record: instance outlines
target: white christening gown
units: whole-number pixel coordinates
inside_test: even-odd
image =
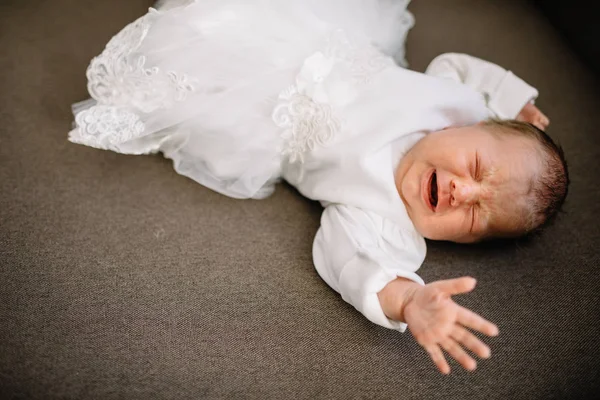
[[[393,62],[383,54],[395,56],[400,63],[404,62],[403,47],[406,35],[413,23],[413,16],[405,10],[409,0],[196,0],[172,0],[159,10],[151,8],[148,13],[126,27],[110,40],[103,52],[92,60],[87,71],[88,89],[92,99],[73,105],[77,125],[68,136],[72,142],[128,154],[162,153],[173,160],[176,171],[216,191],[237,198],[262,198],[270,194],[276,181],[283,175],[282,163],[303,161],[305,152],[332,139],[343,128],[341,119],[314,88],[317,80],[335,76],[346,85],[365,82],[373,75]],[[352,90],[338,87],[338,96],[345,96],[344,90]],[[301,119],[311,113],[310,119]]]
[[[472,124],[491,116],[488,106],[498,115],[512,119],[523,104],[538,95],[536,91],[506,70],[457,54],[439,59],[426,75],[404,69],[404,40],[414,21],[406,7],[409,0],[181,0],[159,10],[152,10],[114,36],[101,54],[92,60],[87,72],[89,92],[92,99],[74,105],[75,126],[68,136],[72,142],[128,154],[162,153],[173,161],[176,171],[218,192],[237,198],[264,198],[271,193],[277,180],[285,179],[307,197],[321,202],[325,208],[313,248],[313,259],[319,275],[337,292],[370,320],[382,326],[403,331],[405,323],[389,320],[383,313],[376,294],[397,276],[424,283],[416,273],[425,256],[425,240],[416,230],[395,187],[394,172],[403,154],[426,134],[449,126]]]

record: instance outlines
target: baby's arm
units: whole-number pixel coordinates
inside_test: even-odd
[[[427,68],[426,74],[451,79],[466,84],[479,92],[483,95],[490,110],[496,118],[507,119],[516,119],[532,123],[541,129],[545,129],[549,123],[548,118],[532,103],[538,97],[538,91],[511,72],[497,65],[465,54],[449,53],[436,57]]]
[[[418,285],[424,285],[423,281],[415,272],[423,261],[425,253],[425,244],[422,238],[415,237],[414,244],[410,238],[394,237],[386,239],[382,237],[385,230],[388,235],[393,235],[384,219],[375,214],[353,207],[341,205],[328,205],[324,211],[321,220],[321,226],[315,237],[313,248],[313,258],[316,269],[322,279],[367,318],[374,323],[390,329],[395,329],[403,332],[406,328],[406,324],[400,320],[388,318],[381,307],[377,293],[381,291],[388,283],[399,277],[404,278]],[[391,241],[411,241],[410,246],[407,242],[406,250],[394,257],[389,256],[395,250],[385,244]]]
[[[424,241],[419,235],[397,230],[395,225],[375,214],[352,207],[331,204],[324,210],[321,227],[315,238],[313,253],[315,266],[321,277],[349,303],[374,323],[392,329],[404,331],[407,325],[415,338],[428,352],[442,373],[449,373],[449,368],[442,354],[440,346],[470,371],[475,368],[475,361],[462,350],[461,345],[471,350],[480,357],[489,357],[490,349],[465,328],[469,327],[488,334],[498,333],[496,327],[476,314],[455,304],[449,297],[454,294],[470,291],[474,286],[474,280],[467,278],[435,282],[426,285],[415,273],[422,263],[425,252]]]

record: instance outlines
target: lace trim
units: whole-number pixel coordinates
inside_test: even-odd
[[[91,61],[86,73],[88,80],[88,92],[99,103],[75,118],[79,128],[78,142],[101,148],[103,143],[121,143],[143,136],[145,127],[133,110],[149,113],[161,108],[171,108],[175,103],[184,101],[190,93],[195,92],[195,80],[184,73],[162,70],[156,66],[150,67],[146,65],[146,57],[142,55],[134,56],[146,37],[151,26],[152,19],[159,13],[151,8],[149,13],[128,25],[110,40],[102,53]]]
[[[110,40],[101,54],[92,60],[87,70],[88,86],[89,94],[101,104],[134,107],[146,113],[162,108],[170,107],[176,102],[185,100],[188,94],[194,91],[193,81],[185,74],[172,71],[164,71],[156,67],[146,67],[146,58],[143,54],[136,57],[132,55],[141,45],[147,35],[151,25],[151,20],[158,12],[151,10],[150,12],[127,26]]]
[[[318,146],[327,146],[341,129],[342,123],[335,114],[334,106],[344,104],[352,100],[359,86],[369,83],[375,75],[392,65],[393,61],[370,45],[358,46],[353,45],[342,30],[336,30],[331,34],[325,52],[318,52],[306,59],[294,85],[279,94],[279,102],[274,109],[272,116],[274,123],[283,130],[281,136],[283,140],[282,154],[288,158],[289,163],[304,163],[306,153],[314,150]],[[331,73],[336,69],[336,74]]]
[[[92,107],[77,114],[75,121],[78,126],[77,135],[71,136],[71,140],[75,142],[85,144],[93,147],[107,149],[112,149],[117,145],[140,136],[145,128],[138,115],[132,112],[122,108],[111,106],[98,105]]]

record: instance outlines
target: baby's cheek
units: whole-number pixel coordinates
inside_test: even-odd
[[[448,236],[449,226],[448,222],[446,221],[444,217],[440,216],[432,215],[434,216],[429,216],[420,221],[420,225],[416,225],[420,233],[425,237],[431,240],[446,240],[447,236]]]
[[[436,229],[435,225],[435,221],[430,216],[426,216],[422,214],[414,213],[408,213],[413,224],[418,232],[427,239],[436,240],[435,235]]]
[[[436,216],[436,220],[434,225],[436,240],[445,240],[454,241],[464,237],[467,232],[465,230],[465,217],[456,210],[444,215]]]

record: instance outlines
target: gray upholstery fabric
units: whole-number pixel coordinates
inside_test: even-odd
[[[489,340],[494,355],[471,374],[461,370],[455,362],[451,376],[441,376],[412,337],[372,325],[342,300],[317,275],[311,263],[311,242],[319,224],[320,208],[283,184],[267,201],[237,201],[218,195],[177,174],[161,156],[124,156],[67,143],[71,120],[70,104],[86,97],[85,67],[112,35],[148,8],[151,0],[56,0],[52,1],[4,0],[0,7],[0,398],[34,399],[365,398],[436,399],[549,399],[586,398],[598,391],[599,267],[600,228],[598,223],[600,187],[597,183],[600,134],[598,79],[574,55],[551,25],[529,3],[474,0],[418,0],[411,7],[418,21],[409,38],[408,55],[413,67],[421,71],[434,56],[447,51],[465,52],[502,64],[541,89],[539,105],[553,119],[549,133],[561,141],[570,161],[572,184],[565,214],[538,239],[528,242],[470,246],[430,242],[428,258],[420,271],[426,281],[469,274],[479,279],[477,290],[457,300],[500,325],[501,336]]]

